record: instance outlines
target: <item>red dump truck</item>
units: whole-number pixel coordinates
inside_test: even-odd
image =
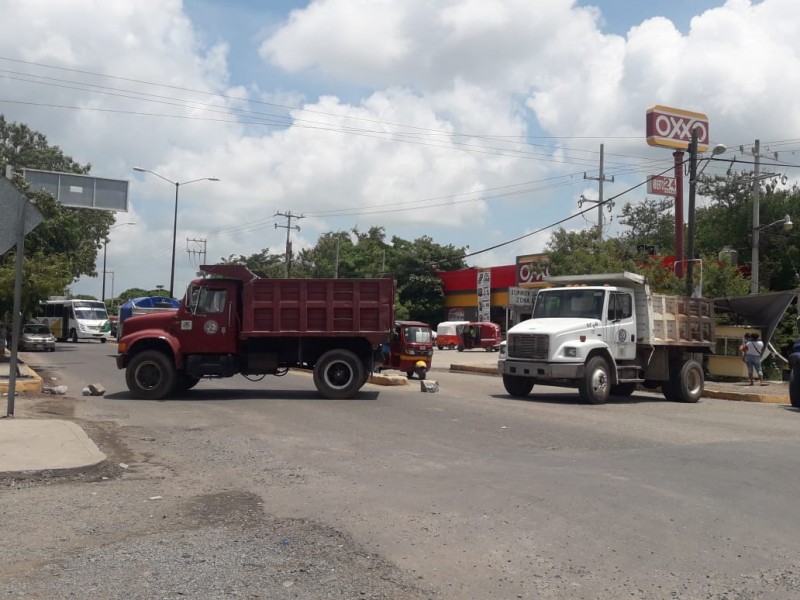
[[[249,378],[286,374],[290,368],[312,369],[315,386],[322,396],[332,399],[351,398],[359,391],[382,356],[381,345],[388,341],[394,322],[395,285],[391,278],[371,279],[261,279],[242,265],[204,265],[200,269],[212,277],[192,280],[177,311],[134,316],[125,321],[124,335],[118,342],[117,367],[126,370],[126,384],[136,398],[161,399],[190,389],[202,378],[221,378],[241,374]]]

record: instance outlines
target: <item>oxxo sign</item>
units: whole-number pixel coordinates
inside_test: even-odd
[[[707,115],[674,108],[657,105],[648,109],[646,115],[646,129],[647,143],[652,146],[658,146],[686,150],[691,140],[693,130],[697,130],[698,143],[697,152],[705,152],[709,147],[709,127]]]

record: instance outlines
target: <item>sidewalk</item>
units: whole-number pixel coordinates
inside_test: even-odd
[[[88,469],[103,463],[107,458],[86,434],[81,427],[70,421],[51,419],[37,419],[9,417],[2,415],[0,419],[0,475],[12,476],[41,472],[61,474]],[[18,355],[17,374],[15,389],[17,394],[40,394],[43,389],[42,378],[25,364]],[[7,410],[10,369],[10,353],[0,353],[0,397],[4,410]]]

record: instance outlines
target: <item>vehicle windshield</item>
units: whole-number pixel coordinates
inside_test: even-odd
[[[571,288],[567,289],[550,291],[546,290],[541,291],[537,297],[533,313],[533,318],[583,318],[602,319],[605,291],[596,289],[589,289]]]
[[[105,309],[97,307],[85,307],[75,306],[74,309],[76,319],[85,320],[107,320],[108,317]]]
[[[49,327],[45,325],[26,325],[23,329],[23,333],[34,334],[40,334],[47,335],[51,333]]]
[[[432,343],[432,333],[430,329],[426,327],[412,326],[406,326],[403,333],[405,341],[411,343]]]

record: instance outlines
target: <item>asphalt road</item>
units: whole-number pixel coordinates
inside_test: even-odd
[[[601,406],[582,405],[573,391],[552,389],[525,401],[508,398],[498,377],[447,372],[448,361],[496,361],[496,354],[437,352],[431,377],[439,381],[439,393],[421,393],[417,382],[401,387],[366,386],[355,400],[333,401],[318,398],[309,374],[296,373],[251,384],[242,378],[204,382],[180,399],[158,402],[132,401],[111,358],[115,345],[60,344],[57,353],[28,355],[29,364],[40,367],[51,385],[66,384],[75,399],[19,400],[17,410],[75,418],[112,458],[106,481],[75,478],[49,485],[39,482],[11,482],[14,493],[0,493],[0,512],[8,523],[0,551],[17,559],[0,574],[8,593],[39,592],[66,580],[77,586],[98,579],[77,574],[85,564],[107,573],[159,571],[143,556],[159,556],[159,548],[189,544],[189,557],[204,556],[202,569],[232,580],[218,598],[242,583],[242,568],[222,568],[224,550],[242,543],[253,552],[260,545],[245,533],[264,529],[251,523],[253,513],[273,524],[314,524],[314,535],[296,529],[282,541],[304,555],[304,570],[275,578],[275,588],[244,589],[244,597],[505,598],[792,598],[800,595],[800,518],[794,508],[800,493],[800,413],[786,406],[705,399],[695,405],[666,402],[661,395],[639,394]],[[181,576],[164,567],[150,590],[191,592],[198,583],[162,583]],[[105,398],[79,396],[82,387],[95,381],[107,387]],[[330,565],[357,581],[356,589],[331,580]],[[51,571],[40,566],[52,554],[63,557]],[[49,531],[46,537],[30,537],[28,526]],[[190,535],[194,526],[207,536],[201,541]],[[197,515],[211,515],[203,528]]]

